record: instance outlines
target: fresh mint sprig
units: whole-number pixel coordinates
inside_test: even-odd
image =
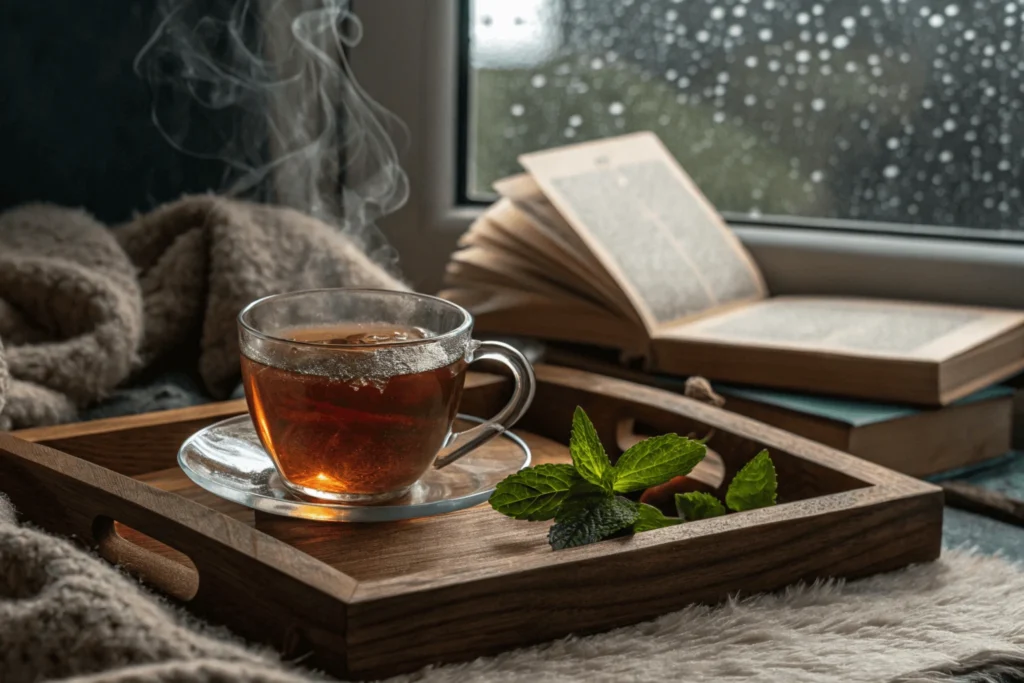
[[[675,495],[675,504],[679,517],[687,521],[692,521],[720,516],[726,514],[726,509],[716,497],[706,492],[690,492]]]
[[[584,481],[573,466],[566,464],[544,464],[524,469],[508,477],[499,483],[490,498],[491,507],[506,515],[521,520],[539,521],[553,519],[564,501],[570,497],[573,486]]]
[[[574,413],[570,439],[570,453],[573,465],[580,476],[589,483],[611,492],[615,474],[614,468],[601,443],[595,428],[582,408],[577,407]]]
[[[732,510],[738,512],[771,506],[776,503],[777,495],[777,477],[773,462],[770,458],[767,450],[762,450],[739,471],[732,480],[725,498],[727,506]]]
[[[638,506],[638,517],[634,524],[633,529],[634,533],[640,533],[646,531],[662,528],[679,524],[686,520],[678,517],[670,517],[663,514],[658,508],[641,502]]]
[[[706,456],[706,446],[700,442],[673,434],[667,434],[646,439],[634,445],[622,454],[614,468],[614,492],[624,493],[641,490],[664,483],[673,477],[687,474]]]
[[[553,549],[560,549],[593,543],[632,526],[639,515],[638,507],[634,502],[620,496],[600,495],[575,505],[571,500],[560,509],[555,518],[555,523],[549,531],[549,542]]]
[[[549,542],[555,550],[593,543],[622,533],[637,533],[726,514],[726,507],[713,495],[701,491],[675,495],[678,517],[665,516],[658,508],[619,495],[640,491],[689,473],[707,455],[704,442],[671,434],[646,439],[626,450],[613,466],[591,421],[581,407],[574,414],[569,447],[572,464],[544,464],[522,470],[499,483],[489,501],[495,510],[515,519],[534,521],[555,520],[549,532]],[[766,451],[762,451],[736,474],[726,493],[726,505],[734,512],[775,504],[777,483],[774,467]]]

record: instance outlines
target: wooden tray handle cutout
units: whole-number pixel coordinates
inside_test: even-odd
[[[93,523],[93,537],[97,545],[100,556],[109,562],[120,567],[152,588],[180,601],[187,602],[195,598],[199,588],[199,572],[192,560],[185,554],[143,533],[105,516],[98,516]]]

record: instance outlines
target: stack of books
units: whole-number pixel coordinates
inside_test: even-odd
[[[485,333],[531,337],[555,342],[553,362],[593,368],[597,358],[608,375],[627,370],[631,379],[658,384],[696,374],[717,382],[731,409],[906,472],[921,475],[986,459],[1009,450],[1013,391],[993,386],[1024,369],[1024,311],[834,296],[772,296],[754,261],[708,201],[653,134],[643,133],[524,155],[519,159],[527,172],[494,184],[501,198],[472,225],[449,262],[444,297],[467,307],[476,317],[477,329]]]
[[[997,462],[1012,450],[1024,447],[1018,434],[1011,440],[1014,424],[1020,424],[1020,417],[1013,412],[1020,407],[1024,393],[1006,384],[990,386],[943,407],[935,408],[871,401],[716,382],[712,387],[725,401],[725,408],[913,476],[925,477]],[[666,375],[648,373],[616,363],[608,353],[575,345],[551,344],[546,346],[541,358],[544,362],[578,368],[682,393],[686,380]]]

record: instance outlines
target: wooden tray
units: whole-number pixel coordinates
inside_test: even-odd
[[[772,590],[802,579],[831,576],[856,577],[936,558],[940,552],[943,498],[938,488],[751,420],[663,391],[569,369],[540,366],[535,404],[517,430],[532,447],[536,463],[568,460],[566,444],[574,406],[581,405],[590,414],[608,450],[631,441],[634,432],[715,433],[708,445],[721,456],[719,481],[766,446],[777,464],[780,506],[695,522],[564,551],[552,551],[546,541],[548,524],[513,521],[484,506],[432,518],[384,524],[323,524],[268,517],[214,497],[193,486],[175,467],[176,450],[185,437],[204,424],[245,411],[240,402],[0,435],[0,485],[25,518],[53,532],[73,536],[199,614],[341,677],[379,677],[412,670],[427,664],[461,660],[575,633],[593,632],[640,621],[694,602],[717,602],[732,593]],[[461,410],[488,415],[503,401],[507,387],[503,378],[474,375]]]

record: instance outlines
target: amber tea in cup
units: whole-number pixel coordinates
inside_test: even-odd
[[[439,368],[372,381],[357,378],[347,381],[265,365],[242,355],[242,369],[246,394],[259,434],[267,450],[273,452],[290,481],[306,489],[348,493],[403,490],[415,482],[428,467],[448,435],[448,430],[456,412],[464,381],[466,362],[462,358]],[[379,342],[402,339],[430,337],[419,330],[382,327],[353,332],[353,328],[336,328],[284,331],[283,336],[296,341],[324,344],[339,348],[365,346],[352,338],[372,338]]]
[[[532,397],[533,377],[528,362],[510,346],[471,340],[472,317],[462,308],[440,299],[410,293],[369,290],[320,290],[267,297],[250,305],[240,315],[241,362],[247,404],[261,442],[273,460],[286,487],[310,497],[349,502],[379,502],[403,495],[440,456],[448,463],[511,425],[523,413]],[[507,363],[517,381],[517,395],[495,419],[461,434],[451,434],[469,362],[486,357]]]

